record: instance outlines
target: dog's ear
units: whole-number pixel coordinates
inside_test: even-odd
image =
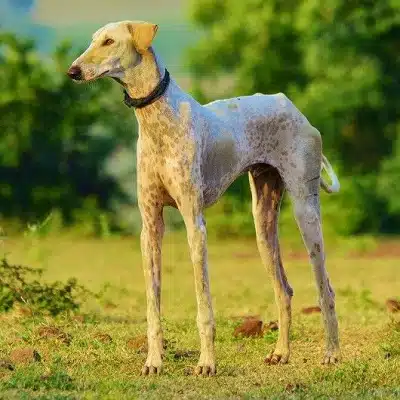
[[[146,22],[139,23],[128,23],[128,29],[132,37],[134,44],[136,48],[139,53],[143,53],[147,51],[151,44],[155,36],[158,29],[158,25]]]

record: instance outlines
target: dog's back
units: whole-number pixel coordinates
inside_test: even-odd
[[[266,94],[256,93],[255,95],[243,96],[213,101],[204,105],[204,107],[210,110],[214,113],[221,119],[228,124],[237,123],[242,121],[245,122],[262,117],[267,118],[274,118],[278,116],[296,120],[303,123],[308,122],[306,118],[296,107],[287,96],[282,93],[270,94]]]

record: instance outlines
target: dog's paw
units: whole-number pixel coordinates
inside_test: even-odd
[[[215,363],[211,363],[207,364],[198,364],[194,371],[195,375],[200,376],[206,376],[204,377],[211,376],[215,376],[216,372],[216,368]]]
[[[141,374],[145,376],[148,375],[158,375],[161,373],[162,367],[160,366],[152,366],[154,365],[149,366],[145,364],[142,369]]]
[[[339,363],[340,359],[340,356],[339,351],[327,351],[321,363],[323,365],[331,365]]]
[[[289,360],[289,353],[280,353],[276,351],[275,351],[271,353],[265,358],[265,363],[268,365],[287,364]]]
[[[161,373],[162,369],[162,365],[161,356],[151,356],[149,355],[145,364],[142,369],[141,374],[144,375],[158,375]]]

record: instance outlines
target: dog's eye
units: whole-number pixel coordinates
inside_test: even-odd
[[[103,46],[107,46],[113,44],[114,42],[114,40],[110,38],[106,39],[102,44]]]

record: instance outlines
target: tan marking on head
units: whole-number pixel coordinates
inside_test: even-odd
[[[128,69],[135,66],[140,59],[139,54],[149,53],[148,50],[159,26],[148,22],[140,21],[127,21],[108,23],[96,31],[92,36],[92,42],[86,51],[74,61],[73,65],[79,66],[82,71],[83,80],[88,80],[95,79],[101,76],[109,76],[117,78],[121,80],[125,77]]]
[[[139,53],[143,54],[149,49],[156,34],[158,29],[158,25],[152,23],[141,21],[132,21],[127,24],[128,31],[132,38],[134,43],[135,47]]]

